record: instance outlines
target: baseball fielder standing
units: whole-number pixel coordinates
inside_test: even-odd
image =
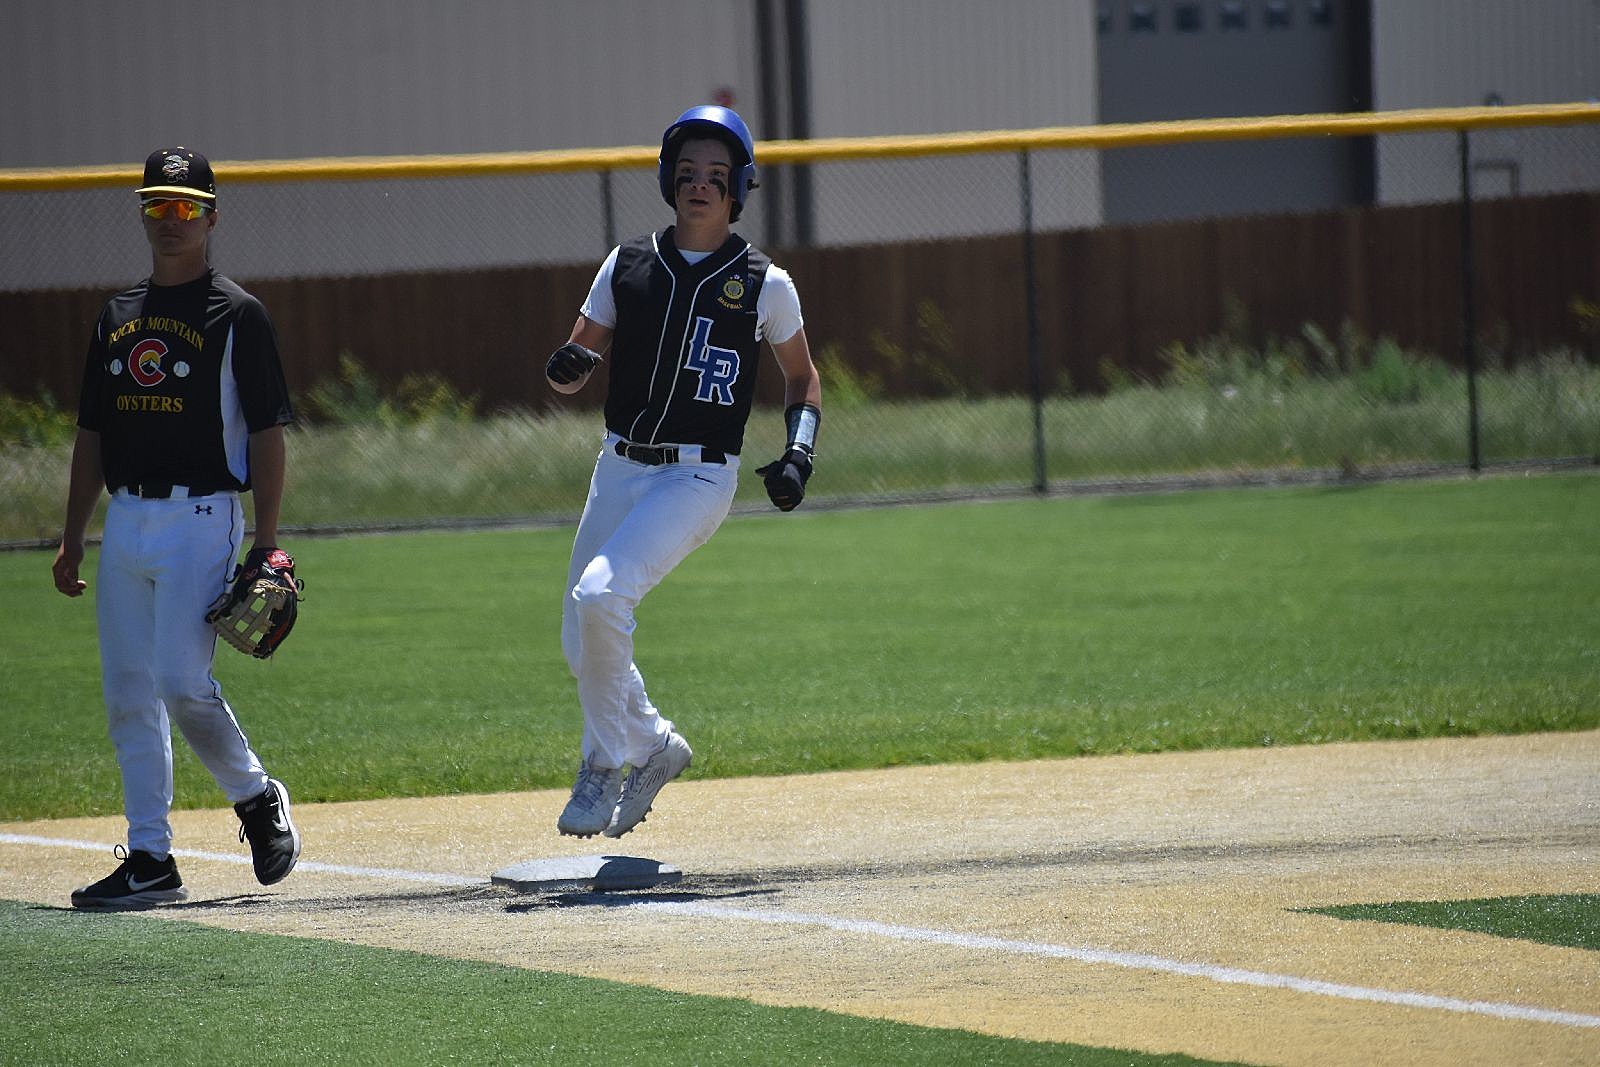
[[[788,444],[782,458],[758,470],[775,505],[787,512],[800,504],[811,469],[820,411],[820,382],[809,352],[799,301],[790,277],[765,254],[730,230],[755,182],[754,142],[742,118],[727,108],[701,105],[682,114],[663,134],[657,173],[662,196],[675,211],[675,226],[622,243],[603,262],[567,343],[550,355],[545,373],[556,390],[571,394],[582,388],[609,348],[609,383],[604,410],[606,431],[575,540],[563,612],[562,649],[577,680],[584,721],[581,763],[572,794],[556,824],[563,835],[621,837],[644,819],[660,789],[690,765],[691,747],[651,702],[632,654],[635,606],[686,556],[710,538],[731,509],[763,339],[770,344],[784,378]]]
[[[70,598],[83,595],[84,533],[103,487],[111,492],[96,578],[96,608],[108,728],[121,770],[129,838],[118,868],[104,879],[72,892],[77,908],[141,908],[183,900],[188,894],[170,852],[173,778],[169,716],[235,807],[261,884],[273,884],[289,874],[301,851],[285,788],[264,771],[211,672],[217,635],[205,619],[207,608],[227,587],[245,530],[239,493],[254,489],[257,549],[275,546],[285,464],[283,427],[293,416],[271,324],[261,303],[208,265],[208,239],[218,219],[213,171],[202,154],[181,147],[156,151],[146,162],[139,209],[153,258],[150,277],[106,302],[87,351],[63,535],[52,567],[56,588]]]

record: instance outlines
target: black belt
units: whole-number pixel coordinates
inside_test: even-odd
[[[613,448],[616,454],[632,461],[648,465],[674,464],[680,462],[680,447],[672,445],[661,446],[637,444],[625,441],[618,441]],[[700,463],[705,464],[726,464],[726,454],[722,451],[702,447],[700,451]]]
[[[174,489],[183,490],[182,498],[197,498],[211,495],[217,491],[211,488],[178,486],[160,483],[130,483],[122,487],[131,495],[147,499],[168,499],[174,496]]]

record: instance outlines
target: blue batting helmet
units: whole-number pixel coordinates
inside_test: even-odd
[[[709,137],[725,142],[733,153],[732,188],[728,191],[733,203],[730,221],[738,221],[749,190],[757,187],[753,140],[745,123],[735,111],[721,106],[701,105],[686,111],[664,131],[658,165],[658,179],[663,198],[669,206],[676,207],[674,177],[673,173],[678,152],[683,142],[693,137]]]

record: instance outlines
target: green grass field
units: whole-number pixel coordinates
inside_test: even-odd
[[[1596,728],[1600,712],[1600,476],[1579,474],[1338,487],[1070,498],[735,518],[642,605],[637,656],[658,702],[696,744],[692,777],[758,775],[929,762]],[[1175,1063],[1188,1061],[1015,1043],[313,942],[219,933],[183,924],[0,906],[0,992],[33,1008],[0,1020],[0,1062],[72,1062],[83,1048],[126,1054],[126,1011],[137,1010],[196,1049],[274,1011],[273,992],[295,987],[293,1026],[280,1062],[441,1062],[437,1032],[460,1062],[503,1061],[506,1047],[527,1052],[518,1062],[580,1062],[599,1058],[581,1003],[602,999],[663,1020],[649,1037],[605,1033],[605,1052],[667,1063],[796,1062]],[[276,660],[262,663],[222,650],[218,672],[254,744],[300,802],[568,785],[577,757],[579,714],[557,641],[569,529],[305,539],[291,544],[308,587],[300,628]],[[101,712],[92,603],[61,598],[50,585],[46,551],[0,553],[0,693],[0,820],[118,812],[118,782]],[[180,742],[177,789],[180,806],[220,807],[221,795]],[[368,1061],[349,1042],[376,1034]]]
[[[637,657],[657,701],[696,744],[695,776],[743,776],[967,760],[1581,728],[1600,725],[1600,477],[1576,475],[1324,488],[1041,500],[734,518],[640,606]],[[570,529],[306,539],[291,545],[307,587],[298,631],[272,662],[221,651],[217,673],[259,752],[303,801],[551,787],[569,783],[580,733],[574,686],[559,650],[559,614]],[[0,553],[0,687],[7,695],[0,736],[0,819],[115,813],[121,804],[100,703],[92,603],[53,592],[47,551]],[[179,745],[178,804],[215,807],[222,798],[200,765]]]

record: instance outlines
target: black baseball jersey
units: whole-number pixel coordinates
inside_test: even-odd
[[[249,489],[248,434],[294,421],[271,320],[258,300],[227,278],[211,270],[203,278],[176,286],[153,285],[148,279],[106,301],[88,349],[80,399],[78,425],[100,434],[101,458],[108,490],[135,483],[166,483],[217,490]]]
[[[616,310],[605,414],[608,429],[634,442],[699,444],[731,454],[739,454],[754,395],[758,366],[757,303],[771,258],[735,234],[701,262],[690,265],[676,249],[671,227],[659,235],[648,235],[620,244],[611,281]]]

